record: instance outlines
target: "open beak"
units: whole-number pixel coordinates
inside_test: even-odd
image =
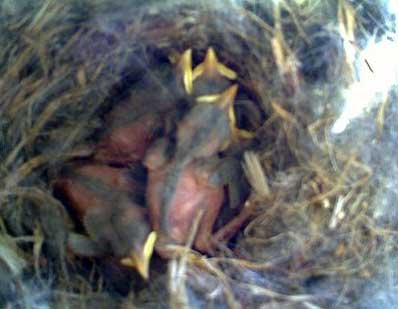
[[[193,81],[192,60],[192,51],[191,49],[187,49],[181,56],[177,64],[177,66],[178,74],[182,76],[182,77],[184,88],[187,94],[191,94],[193,90]]]
[[[133,250],[129,256],[121,259],[120,262],[123,265],[127,267],[135,268],[146,281],[149,277],[149,266],[155,245],[157,236],[153,230],[148,236],[142,249],[142,250],[138,252]]]
[[[228,114],[229,118],[231,118],[231,115],[234,115],[233,110],[233,105],[238,89],[238,85],[234,84],[227,89],[223,92],[215,103],[223,110]],[[234,118],[229,121],[233,121],[236,119]]]
[[[199,76],[203,75],[207,78],[214,78],[220,75],[228,79],[233,80],[237,78],[236,72],[230,69],[223,64],[219,62],[215,52],[213,48],[209,47],[207,50],[205,58],[203,62],[194,68],[193,73],[193,80],[197,79]]]
[[[254,134],[248,131],[243,129],[239,129],[237,126],[235,114],[234,110],[233,105],[238,89],[238,85],[235,84],[230,87],[221,94],[216,103],[222,109],[228,114],[230,128],[233,136],[233,140],[239,140],[239,138],[250,139],[254,137]]]
[[[215,95],[206,95],[195,98],[197,103],[212,103],[217,105],[221,109],[225,112],[228,117],[229,121],[229,125],[232,133],[232,140],[236,141],[242,138],[246,139],[250,139],[254,137],[254,134],[248,131],[243,129],[239,129],[237,126],[235,114],[233,106],[238,89],[238,85],[234,84],[225,90],[223,93]],[[228,140],[225,145],[221,149],[226,149],[229,144]]]

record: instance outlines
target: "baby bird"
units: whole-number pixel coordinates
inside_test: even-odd
[[[94,160],[108,164],[124,166],[132,162],[137,162],[142,160],[148,147],[156,138],[159,133],[163,130],[165,121],[168,117],[168,115],[173,113],[177,105],[174,92],[168,85],[160,82],[155,73],[151,74],[148,73],[134,88],[129,98],[115,106],[105,119],[104,125],[106,129],[103,135],[94,150]]]
[[[167,249],[167,244],[185,244],[190,233],[193,223],[202,210],[205,216],[211,221],[202,220],[200,229],[194,245],[196,249],[205,252],[211,251],[208,247],[209,242],[203,240],[207,240],[217,216],[217,214],[225,198],[223,186],[216,183],[212,183],[209,179],[214,171],[209,168],[202,168],[199,162],[194,161],[184,166],[178,175],[177,174],[173,180],[170,176],[172,165],[167,165],[161,168],[149,170],[149,175],[147,191],[147,199],[152,227],[159,235],[159,239],[156,248],[157,252],[161,255],[166,257],[168,256]],[[167,199],[168,207],[166,211],[163,199]],[[156,154],[151,154],[153,160]],[[205,228],[210,226],[210,230]]]
[[[114,128],[108,132],[97,145],[95,151],[94,158],[96,161],[103,162],[108,164],[123,165],[139,161],[143,158],[148,147],[153,140],[160,121],[160,118],[155,115],[149,115],[131,122],[123,126]]]
[[[176,174],[174,162],[167,155],[167,141],[162,139],[149,149],[144,162],[148,168],[147,202],[149,207],[149,216],[153,230],[157,232],[158,236],[156,251],[163,257],[170,257],[172,251],[168,249],[168,245],[173,244],[184,245],[187,241],[195,221],[200,216],[198,230],[193,244],[194,248],[204,253],[213,254],[218,243],[228,241],[253,214],[253,209],[245,207],[234,217],[217,231],[213,232],[214,225],[219,216],[222,207],[227,200],[230,205],[233,201],[229,191],[225,190],[227,185],[241,181],[234,178],[232,166],[222,166],[226,161],[216,157],[210,158],[195,159],[187,163]],[[242,203],[242,196],[239,196],[239,203]],[[242,174],[234,176],[242,177]]]
[[[213,48],[208,47],[204,61],[198,65],[193,69],[192,76],[193,88],[192,92],[194,96],[198,97],[198,101],[215,101],[220,94],[233,84],[237,78],[237,73],[220,62],[219,61]]]
[[[198,233],[193,247],[203,252],[212,254],[216,241],[226,240],[234,234],[250,215],[247,211],[233,220],[218,232],[216,238],[212,238],[212,231],[219,212],[225,200],[225,185],[231,179],[223,179],[218,171],[222,164],[217,155],[230,138],[231,134],[227,113],[236,96],[237,86],[233,85],[221,94],[217,101],[212,104],[198,104],[191,109],[178,125],[175,149],[173,150],[167,138],[160,139],[149,148],[144,160],[144,164],[148,169],[148,183],[146,191],[146,195],[152,227],[159,237],[156,249],[162,256],[168,256],[167,244],[185,244],[194,220],[201,212],[203,217],[200,223]]]
[[[84,256],[104,256],[109,255],[117,257],[122,265],[136,268],[143,278],[148,278],[149,270],[149,263],[153,250],[157,233],[151,232],[146,209],[142,207],[144,186],[132,177],[132,170],[125,168],[119,168],[93,163],[75,164],[69,166],[55,184],[56,190],[61,193],[67,201],[69,206],[76,212],[84,227],[89,237],[75,234],[71,234],[68,244],[70,249],[76,254]]]
[[[196,158],[210,157],[220,151],[222,147],[226,144],[231,137],[231,132],[229,124],[228,113],[234,101],[238,87],[237,85],[233,85],[223,92],[215,102],[211,104],[196,104],[179,123],[177,129],[177,141],[175,153],[175,159],[176,163],[181,164]]]

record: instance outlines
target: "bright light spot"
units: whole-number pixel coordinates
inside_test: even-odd
[[[359,62],[356,66],[358,76],[358,80],[342,93],[346,102],[341,115],[332,128],[332,133],[337,134],[343,132],[351,120],[362,115],[364,111],[370,108],[378,102],[378,98],[382,98],[386,96],[388,91],[395,85],[398,85],[398,37],[397,28],[394,33],[389,33],[380,41],[376,43],[375,40],[370,40],[367,47],[360,54]],[[396,21],[398,18],[398,0],[385,0],[384,4],[390,15],[395,16]],[[346,50],[349,61],[352,59],[352,50],[347,43]],[[393,40],[386,38],[388,37],[393,38]],[[369,70],[368,63],[372,70]]]
[[[345,105],[340,117],[333,126],[331,133],[338,134],[345,130],[351,120],[359,116],[367,109],[371,108],[375,103],[378,96],[384,96],[389,90],[393,86],[398,84],[398,42],[386,38],[376,43],[373,39],[364,50],[360,53],[360,62],[357,68],[358,76],[358,80],[351,85],[343,94],[345,101]]]
[[[392,14],[398,14],[398,1],[396,0],[386,0],[387,4],[388,11]]]

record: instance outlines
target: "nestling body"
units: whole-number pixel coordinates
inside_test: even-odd
[[[131,178],[131,170],[124,168],[117,168],[99,164],[76,164],[70,166],[61,178],[57,180],[55,187],[68,201],[70,206],[76,211],[89,237],[73,234],[69,237],[69,247],[76,254],[84,256],[93,256],[110,255],[119,259],[122,264],[130,266],[135,266],[144,277],[148,276],[149,259],[154,241],[148,221],[146,209],[140,206],[144,185]]]

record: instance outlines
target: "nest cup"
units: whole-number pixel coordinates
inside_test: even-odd
[[[309,1],[275,3],[271,1],[215,2],[201,1],[195,4],[185,1],[162,4],[70,2],[60,4],[49,0],[18,7],[4,5],[1,27],[1,52],[0,155],[1,159],[0,224],[0,284],[12,281],[12,287],[0,292],[0,303],[22,306],[48,303],[58,305],[125,305],[186,307],[212,305],[216,307],[267,306],[315,307],[356,304],[372,275],[383,276],[374,263],[382,261],[387,249],[383,243],[391,238],[388,228],[375,220],[372,214],[375,208],[372,195],[375,191],[372,161],[364,163],[361,155],[349,142],[331,139],[330,129],[342,103],[342,90],[352,82],[353,76],[339,27],[344,22],[346,26],[356,5],[341,1],[331,4]],[[258,204],[258,213],[236,239],[233,247],[222,255],[211,258],[199,255],[187,249],[169,262],[154,258],[150,282],[145,283],[134,274],[124,273],[99,259],[78,259],[66,251],[67,234],[80,228],[53,191],[52,184],[61,169],[72,160],[85,158],[105,130],[104,120],[114,107],[127,99],[139,86],[144,74],[152,74],[161,80],[173,77],[173,62],[185,49],[192,48],[194,65],[201,62],[209,46],[214,48],[220,61],[238,73],[239,97],[253,105],[235,105],[239,126],[256,132],[254,139],[240,151],[246,177],[252,187],[249,202]],[[365,36],[357,25],[355,35],[360,38]],[[356,16],[358,26],[362,20]]]

